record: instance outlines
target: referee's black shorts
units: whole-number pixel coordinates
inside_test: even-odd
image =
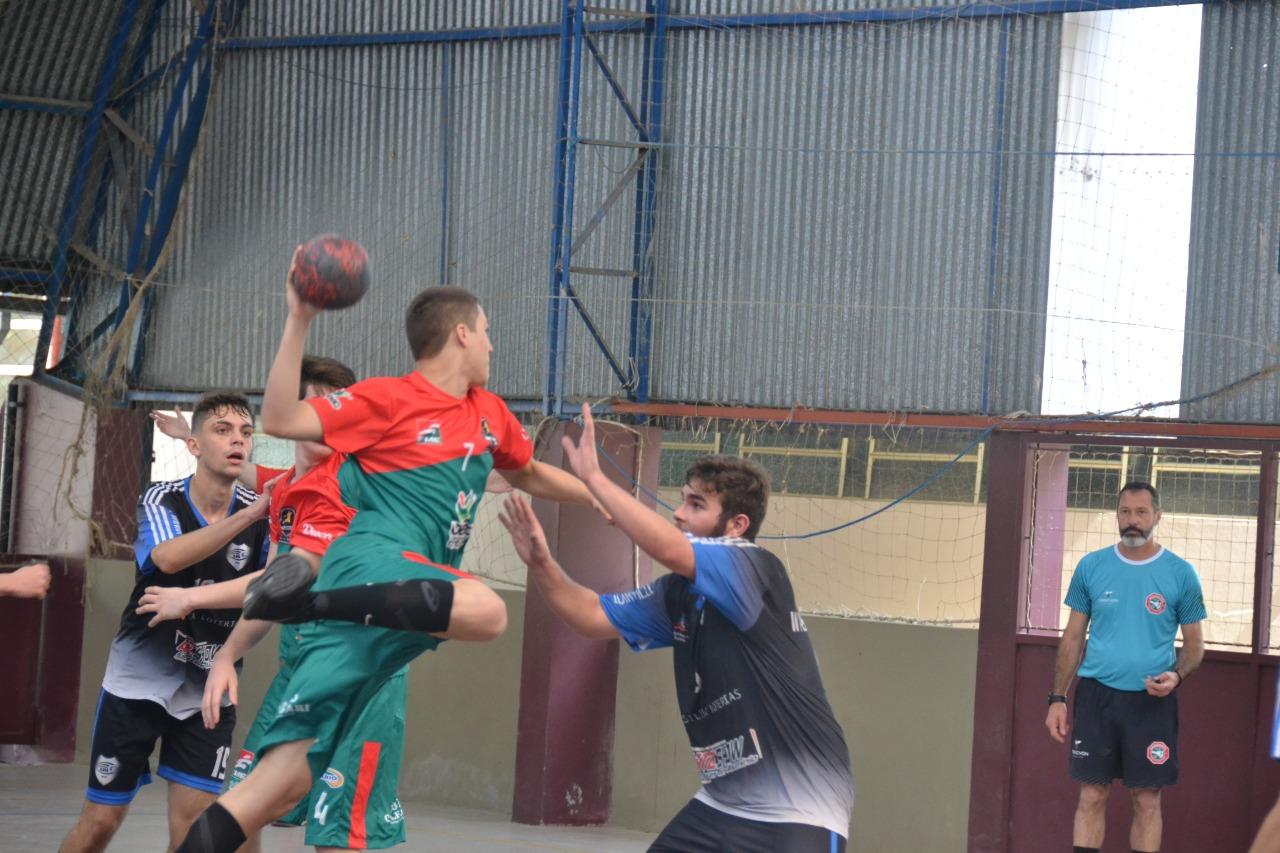
[[[1119,777],[1128,788],[1159,788],[1176,783],[1178,776],[1178,715],[1176,694],[1158,698],[1143,691],[1124,691],[1113,689],[1091,678],[1081,678],[1076,690],[1073,722],[1070,735],[1070,775],[1081,783],[1108,784]]]

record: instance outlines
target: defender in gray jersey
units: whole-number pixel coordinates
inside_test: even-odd
[[[196,459],[196,473],[188,479],[150,485],[139,501],[135,544],[136,582],[111,647],[95,717],[89,785],[82,815],[59,849],[65,853],[104,850],[120,826],[138,789],[151,781],[149,759],[158,739],[161,744],[157,774],[168,781],[170,850],[184,837],[191,822],[216,797],[227,769],[235,714],[228,713],[214,730],[205,730],[200,713],[205,681],[214,656],[237,621],[240,610],[195,610],[180,620],[159,622],[136,612],[146,587],[196,586],[228,580],[257,571],[265,562],[268,540],[265,516],[268,501],[236,483],[252,452],[253,420],[248,402],[239,394],[210,394],[195,405],[188,449]]]
[[[768,478],[758,466],[739,458],[709,457],[691,465],[675,519],[678,530],[607,479],[599,470],[590,410],[584,406],[584,430],[580,443],[564,442],[570,464],[621,529],[671,573],[642,588],[624,594],[600,596],[572,581],[552,558],[542,530],[528,503],[516,495],[508,499],[502,517],[517,551],[553,609],[578,633],[594,638],[623,638],[636,651],[672,646],[678,703],[702,784],[694,799],[671,821],[651,846],[650,851],[796,851],[844,851],[854,799],[847,745],[827,699],[810,639],[784,566],[773,554],[753,543],[767,509]]]

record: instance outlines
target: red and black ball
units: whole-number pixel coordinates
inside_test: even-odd
[[[367,290],[369,281],[367,251],[358,242],[335,234],[322,234],[311,239],[302,246],[295,260],[292,283],[300,298],[311,305],[327,310],[340,309],[353,305],[361,299]]]

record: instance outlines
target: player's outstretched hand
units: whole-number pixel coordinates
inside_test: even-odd
[[[164,435],[176,440],[185,440],[191,436],[190,426],[181,414],[180,407],[176,406],[172,414],[153,410],[149,415],[155,424],[157,430]]]
[[[155,614],[147,626],[153,628],[163,621],[182,619],[193,610],[191,604],[190,588],[150,586],[146,588],[135,611],[138,615]]]
[[[562,437],[562,444],[571,467],[578,478],[589,484],[591,479],[600,474],[599,463],[595,440],[595,428],[589,404],[584,403],[582,407],[583,429],[579,440],[575,443],[568,436]]]
[[[208,730],[216,727],[220,719],[223,696],[229,694],[232,705],[238,705],[238,680],[233,661],[227,656],[220,653],[215,656],[207,678],[202,703],[202,714],[204,725]]]
[[[1065,743],[1070,727],[1068,720],[1066,703],[1060,702],[1054,702],[1049,708],[1045,724],[1051,736],[1060,743]]]
[[[500,516],[500,521],[509,533],[518,556],[526,565],[536,569],[551,565],[553,561],[542,527],[528,501],[518,494],[511,494],[505,501]]]
[[[247,507],[245,511],[250,513],[256,518],[266,516],[269,509],[271,495],[275,487],[289,471],[285,471],[264,483],[262,491],[254,502]]]
[[[293,283],[295,270],[298,258],[303,246],[299,245],[294,250],[286,280],[286,297],[289,317],[308,323],[323,310],[306,302],[301,298]]]
[[[21,598],[43,599],[47,593],[51,582],[51,571],[47,562],[37,562],[21,567],[13,572],[0,577],[0,594]]]

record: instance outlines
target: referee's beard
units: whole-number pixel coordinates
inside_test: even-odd
[[[1145,531],[1135,525],[1131,525],[1120,530],[1121,537],[1121,541],[1126,547],[1136,548],[1144,546],[1153,538],[1154,527]]]

